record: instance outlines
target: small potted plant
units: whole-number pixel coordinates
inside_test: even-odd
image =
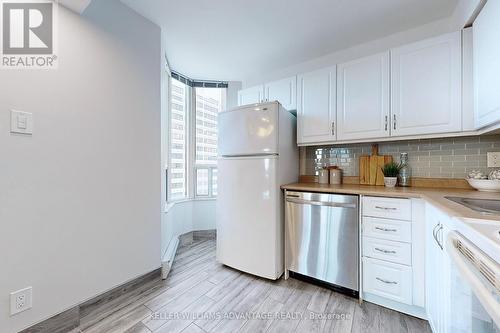
[[[384,183],[386,187],[395,187],[397,183],[397,177],[401,169],[401,164],[398,164],[392,161],[392,162],[387,163],[381,168],[384,176]]]

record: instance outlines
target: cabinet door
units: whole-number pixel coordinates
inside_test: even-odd
[[[389,52],[383,53],[338,65],[337,80],[337,109],[338,131],[338,140],[362,139],[386,137],[389,135]]]
[[[461,35],[459,31],[411,44],[391,50],[391,100],[392,122],[392,135],[396,136],[443,133],[461,131]]]
[[[500,121],[500,49],[500,1],[488,1],[473,24],[473,51],[474,73],[475,109],[475,123],[478,128]]]
[[[336,137],[335,121],[336,113],[336,66],[331,67],[304,74],[298,76],[298,97],[297,101],[298,129],[298,144],[329,142],[334,141]]]
[[[441,227],[437,235],[437,237],[443,247],[441,252],[439,268],[440,266],[440,274],[439,272],[441,286],[440,291],[440,311],[441,309],[440,318],[440,332],[447,333],[455,333],[450,331],[451,323],[450,325],[451,313],[451,292],[452,294],[451,285],[451,260],[446,251],[446,247],[445,246],[450,229],[445,225],[448,223],[449,217],[443,214],[441,217]]]
[[[241,90],[238,93],[238,104],[239,106],[257,103],[260,103],[264,101],[264,89],[263,85],[258,85],[260,86],[257,86]]]
[[[451,221],[450,217],[432,206],[426,204],[426,239],[425,272],[426,308],[429,322],[434,333],[449,333],[449,325],[451,306],[450,302],[451,296],[451,284],[450,261],[447,254],[445,245],[450,229]]]
[[[473,58],[474,60],[473,51],[473,33],[472,28],[473,27],[462,29],[462,131],[472,131],[476,129],[474,109],[474,83]]]
[[[439,266],[440,257],[441,257],[440,249],[434,237],[436,231],[439,226],[439,222],[437,212],[432,206],[426,204],[426,237],[425,241],[426,245],[425,258],[425,297],[426,309],[428,320],[433,332],[440,332],[441,321],[440,310],[440,304],[441,300],[440,293],[440,273],[441,269]]]
[[[265,101],[276,101],[280,102],[285,109],[290,110],[296,110],[296,87],[297,77],[296,76],[281,80],[280,80],[265,84],[264,91],[265,89]]]

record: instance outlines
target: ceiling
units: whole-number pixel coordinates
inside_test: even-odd
[[[126,4],[164,29],[166,37],[167,56],[172,69],[196,79],[242,80],[257,73],[277,70],[319,57],[358,44],[419,26],[451,15],[457,4],[457,0],[121,0]]]

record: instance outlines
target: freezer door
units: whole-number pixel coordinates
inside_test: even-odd
[[[276,174],[278,157],[244,158],[219,159],[218,164],[217,232],[217,260],[221,263],[245,272],[270,279],[276,279],[283,273],[283,256],[282,249],[283,241],[282,222],[280,216],[280,192]]]
[[[258,104],[244,107],[220,113],[218,118],[219,136],[218,150],[220,156],[239,156],[263,154],[278,154],[278,115],[279,105],[276,103],[268,103],[266,104]]]

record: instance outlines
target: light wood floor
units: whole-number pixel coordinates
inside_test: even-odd
[[[365,302],[360,306],[357,301],[326,289],[293,279],[272,282],[254,277],[220,265],[215,260],[215,240],[204,240],[178,249],[172,271],[166,281],[155,281],[145,285],[129,294],[121,296],[104,304],[88,313],[82,318],[80,327],[74,331],[87,333],[124,332],[138,332],[143,333],[156,332],[167,333],[181,332],[185,333],[196,332],[352,332],[388,333],[393,332],[431,332],[427,322]]]

